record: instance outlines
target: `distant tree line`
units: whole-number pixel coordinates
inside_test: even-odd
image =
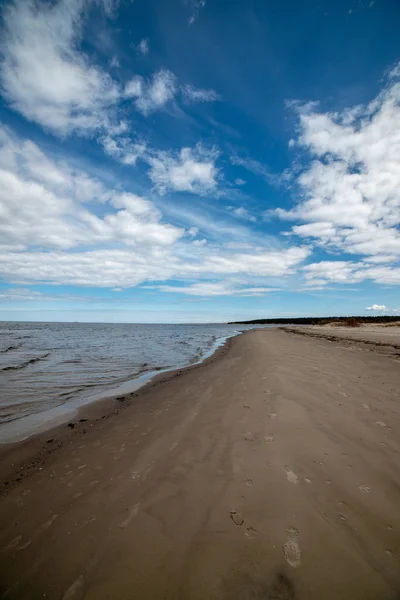
[[[260,319],[244,321],[236,321],[227,323],[232,325],[243,324],[249,325],[268,324],[291,325],[324,325],[336,323],[351,326],[357,326],[363,323],[389,323],[397,321],[400,321],[400,315],[394,316],[383,315],[379,316],[332,317],[308,317],[286,318],[282,318]]]

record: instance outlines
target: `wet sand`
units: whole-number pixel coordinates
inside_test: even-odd
[[[2,491],[0,513],[0,598],[35,600],[41,598],[66,600],[205,599],[396,600],[400,595],[400,363],[397,348],[345,340],[297,335],[280,329],[250,332],[236,338],[205,365],[181,371],[134,394],[90,407],[73,422],[21,444],[0,448]]]

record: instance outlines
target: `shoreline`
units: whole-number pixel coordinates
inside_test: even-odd
[[[202,364],[212,356],[231,339],[253,330],[239,330],[232,334],[216,339],[212,346],[198,360],[176,367],[156,368],[108,389],[83,398],[77,398],[55,407],[7,422],[0,432],[0,446],[21,442],[43,433],[50,432],[55,428],[77,417],[84,408],[98,402],[115,399],[117,397],[131,394],[146,386],[159,376]]]
[[[400,588],[400,375],[397,358],[365,350],[354,342],[331,343],[328,339],[297,335],[278,329],[253,330],[232,338],[204,363],[161,376],[124,399],[105,400],[87,407],[72,423],[35,437],[0,449],[0,476],[11,475],[0,499],[0,595],[12,600],[93,600],[147,598],[154,600],[224,600],[228,598],[276,598],[280,600],[370,600],[395,598]]]
[[[75,435],[83,435],[95,424],[121,414],[136,401],[140,401],[147,394],[160,385],[169,383],[181,376],[191,372],[208,366],[228,353],[234,341],[243,336],[252,333],[257,329],[249,329],[228,337],[212,351],[210,355],[199,361],[185,366],[154,373],[151,377],[132,391],[121,394],[111,394],[79,406],[73,411],[72,418],[61,418],[60,422],[51,423],[42,430],[33,432],[23,439],[6,442],[0,442],[0,498],[6,494],[21,481],[27,477],[44,463],[49,455],[59,451],[67,443],[71,443]]]

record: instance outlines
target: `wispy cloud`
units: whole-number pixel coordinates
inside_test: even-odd
[[[191,26],[196,20],[198,16],[201,9],[205,7],[206,3],[206,0],[187,0],[189,4],[191,10],[191,14],[188,20],[189,26]]]
[[[257,222],[257,218],[254,215],[249,212],[249,210],[242,206],[236,208],[232,207],[228,207],[234,215],[238,218],[253,222]]]
[[[99,141],[108,155],[126,165],[135,165],[138,159],[145,156],[147,148],[147,143],[143,140],[137,139],[139,140],[133,141],[130,137],[124,136],[114,136],[109,133],[108,134],[100,138]]]
[[[56,133],[64,135],[74,131],[93,131],[105,125],[108,109],[119,99],[119,86],[100,68],[92,64],[88,57],[77,50],[82,30],[85,3],[77,0],[61,0],[56,4],[30,0],[25,2],[13,2],[4,8],[1,51],[2,59],[0,70],[1,86],[5,97],[14,109],[18,111],[30,121],[34,121]],[[105,3],[106,8],[111,9],[111,3]]]
[[[279,174],[273,172],[268,165],[249,157],[242,157],[234,152],[230,157],[230,161],[233,165],[242,167],[257,176],[261,177],[271,185],[278,186],[288,180],[288,173],[286,172]],[[241,178],[239,181],[243,181],[245,183]],[[242,183],[237,185],[243,185]]]
[[[137,44],[136,49],[138,53],[139,54],[143,56],[147,55],[149,52],[149,42],[147,38],[144,38]]]
[[[134,98],[134,102],[137,109],[145,115],[147,115],[162,107],[168,102],[173,99],[176,93],[176,79],[173,73],[163,69],[158,71],[148,80],[140,76],[136,76],[129,81],[126,85],[124,95],[128,98]]]
[[[195,88],[193,85],[187,84],[183,86],[182,85],[181,90],[184,100],[189,103],[196,102],[213,102],[221,99],[218,93],[211,89],[203,89]]]
[[[212,297],[213,296],[261,296],[273,292],[280,291],[276,288],[258,287],[240,287],[228,282],[202,282],[186,286],[176,286],[164,285],[156,286],[158,290],[168,293],[176,293],[194,296]]]

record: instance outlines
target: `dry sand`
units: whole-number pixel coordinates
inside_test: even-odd
[[[0,591],[3,599],[97,600],[208,599],[392,600],[400,598],[400,363],[397,348],[297,335],[280,330],[250,332],[234,340],[212,360],[117,402],[100,403],[86,412],[87,421],[76,423],[73,429],[65,425],[45,435],[1,450],[1,473],[8,483],[3,486],[0,517]]]
[[[337,325],[328,325],[320,326],[320,325],[296,327],[291,327],[283,328],[295,332],[302,332],[309,335],[330,338],[338,338],[341,340],[355,341],[367,344],[371,343],[381,347],[386,346],[396,350],[400,351],[400,326],[392,325],[368,325],[370,324],[357,327],[349,327]]]

